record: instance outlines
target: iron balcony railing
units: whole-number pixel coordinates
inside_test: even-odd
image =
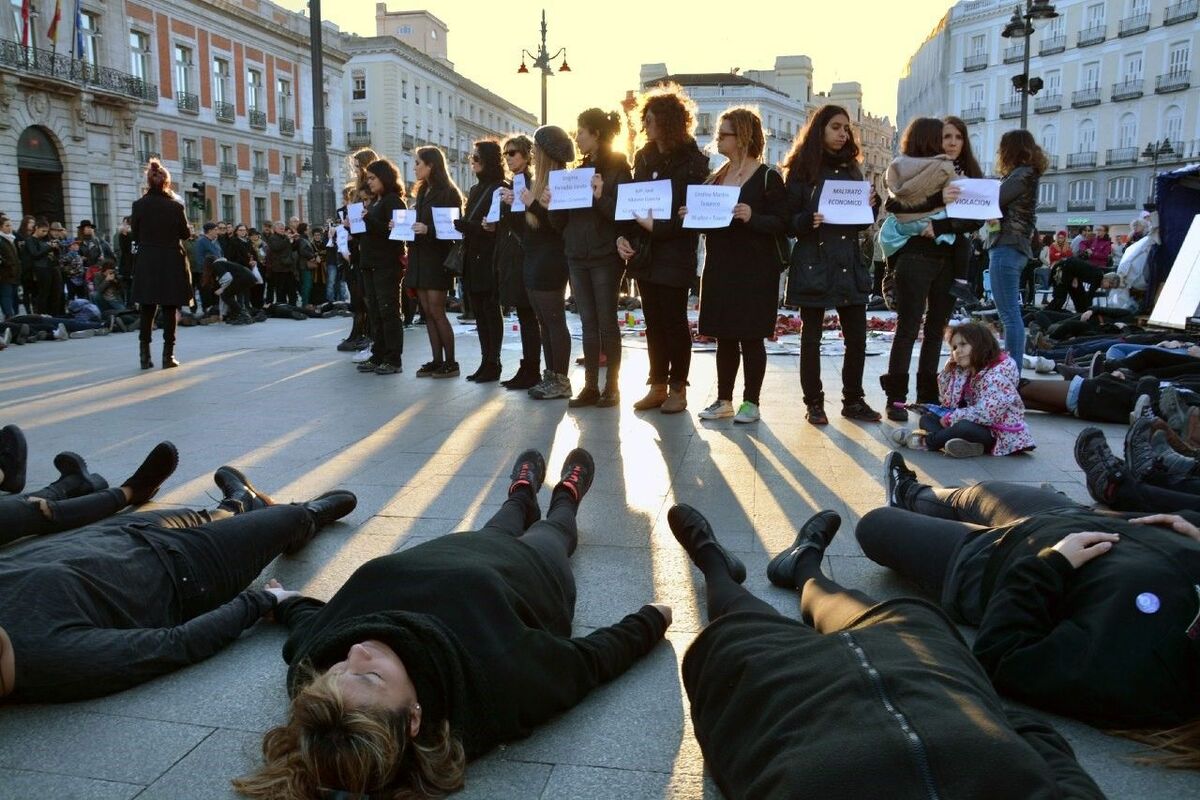
[[[0,40],[0,67],[80,86],[149,103],[157,102],[158,90],[157,86],[130,74],[44,49],[35,50],[12,40]]]
[[[295,186],[297,181],[297,175],[290,173],[284,173],[282,177],[282,182],[284,186]]]
[[[259,183],[266,183],[269,179],[269,173],[267,167],[255,167],[253,170],[253,181]]]
[[[1037,98],[1035,105],[1035,113],[1047,113],[1059,111],[1062,107],[1062,94],[1054,94]]]
[[[1085,47],[1105,42],[1107,26],[1102,24],[1079,31],[1077,43],[1078,47]]]
[[[228,122],[234,122],[235,118],[235,108],[233,104],[227,102],[219,101],[213,104],[217,121]]]
[[[970,72],[984,69],[988,66],[989,54],[984,53],[970,55],[964,58],[963,71]]]
[[[1039,200],[1036,209],[1039,212],[1053,212],[1057,211],[1057,202],[1044,202]]]
[[[238,169],[235,163],[222,162],[220,166],[220,174],[222,178],[231,178],[236,179],[238,175]]]
[[[1097,163],[1097,154],[1094,150],[1089,152],[1083,152],[1073,153],[1068,155],[1067,168],[1078,168],[1095,167]]]
[[[295,132],[295,121],[288,118],[281,117],[279,120],[279,131],[281,135],[289,136],[293,136]]]
[[[1043,56],[1057,53],[1065,51],[1067,39],[1065,35],[1060,35],[1054,37],[1042,40],[1039,49],[1039,54]]]
[[[1137,203],[1135,200],[1127,198],[1116,198],[1118,199],[1109,198],[1106,202],[1106,210],[1131,210],[1137,207]]]
[[[259,130],[265,130],[267,126],[267,116],[265,112],[256,108],[250,108],[248,114],[250,127]]]
[[[986,120],[986,109],[981,106],[973,106],[968,108],[963,109],[960,115],[964,122],[969,124],[979,122]]]
[[[1124,147],[1120,148],[1108,149],[1106,153],[1106,164],[1114,166],[1119,165],[1133,164],[1137,163],[1139,155],[1139,151],[1137,147]]]
[[[1073,108],[1078,108],[1091,106],[1100,104],[1102,99],[1100,86],[1080,90],[1073,92],[1071,104]]]
[[[1166,7],[1163,24],[1166,26],[1177,24],[1196,18],[1200,12],[1200,0],[1185,0]]]
[[[1025,47],[1023,42],[1006,48],[1003,52],[1003,60],[1005,64],[1014,63],[1023,60],[1025,52]]]
[[[1190,70],[1185,70],[1159,75],[1156,81],[1155,92],[1159,94],[1163,94],[1187,90],[1191,86],[1191,82],[1190,78],[1191,74]]]
[[[371,145],[372,140],[370,132],[356,133],[358,132],[347,132],[347,148],[356,148],[367,147]]]
[[[1058,155],[1047,155],[1048,170],[1058,170]]]
[[[176,92],[177,107],[180,111],[193,114],[199,113],[199,99],[197,95],[185,92]]]
[[[1137,34],[1149,30],[1151,21],[1151,13],[1143,13],[1130,16],[1122,19],[1119,25],[1118,37],[1121,38]]]
[[[1017,100],[1004,103],[999,107],[999,117],[1002,119],[1008,119],[1020,117],[1021,112],[1021,100]]]
[[[183,170],[186,173],[200,173],[202,169],[201,159],[190,157],[185,157],[181,159]]]
[[[140,164],[145,164],[152,158],[161,158],[160,154],[156,151],[138,150],[138,159]]]
[[[1132,79],[1113,85],[1111,97],[1112,101],[1120,101],[1134,99],[1144,96],[1144,81],[1141,79]]]
[[[1067,204],[1068,211],[1095,211],[1095,199],[1091,200],[1069,200]]]

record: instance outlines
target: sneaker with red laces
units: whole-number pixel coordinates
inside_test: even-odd
[[[561,489],[570,493],[576,502],[580,502],[590,488],[594,477],[595,467],[593,458],[589,452],[581,448],[576,448],[569,453],[564,462],[561,474],[561,479],[555,488],[555,492]]]
[[[519,455],[513,467],[511,474],[511,483],[508,492],[510,496],[519,488],[528,486],[534,495],[538,493],[545,479],[546,469],[545,459],[540,452],[534,449],[529,449]]]

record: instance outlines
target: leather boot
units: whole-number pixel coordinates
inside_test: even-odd
[[[671,414],[683,412],[687,407],[686,383],[670,384],[668,397],[662,404],[659,411],[664,414]]]
[[[151,358],[150,347],[150,342],[143,341],[139,343],[140,363],[140,367],[142,370],[153,368],[154,365]]]
[[[638,411],[659,408],[665,403],[668,398],[668,388],[666,384],[651,384],[648,392],[644,397],[633,404],[633,408]]]
[[[174,342],[164,342],[162,354],[162,369],[168,369],[177,367],[180,365],[173,355]]]
[[[501,383],[508,389],[513,390],[527,390],[538,384],[541,380],[541,375],[538,368],[541,365],[537,362],[531,362],[525,359],[522,359],[518,372],[510,379]]]

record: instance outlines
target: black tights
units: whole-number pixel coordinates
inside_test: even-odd
[[[522,362],[532,369],[540,374],[541,352],[541,333],[536,314],[531,305],[517,305],[516,310],[519,325],[522,348]]]
[[[174,345],[176,337],[178,306],[162,305],[162,327],[163,341],[165,345]],[[139,338],[140,342],[147,344],[151,343],[154,319],[159,306],[152,304],[140,304],[140,333]]]
[[[759,405],[761,389],[765,375],[767,363],[764,339],[738,339],[718,338],[716,358],[718,381],[718,400],[732,401],[734,386],[740,363],[745,365],[743,401]]]
[[[571,338],[566,322],[563,290],[528,290],[527,293],[539,324],[546,369],[557,374],[566,375],[570,370]]]
[[[431,357],[433,362],[451,363],[455,361],[455,346],[453,330],[446,313],[446,291],[439,289],[418,289],[418,297],[426,324],[426,329],[431,347]]]

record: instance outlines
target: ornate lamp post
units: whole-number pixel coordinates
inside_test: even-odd
[[[1160,159],[1175,154],[1169,139],[1165,139],[1160,142],[1149,142],[1141,155],[1143,159],[1152,159],[1152,171],[1150,179],[1147,201],[1144,207],[1146,211],[1153,211],[1157,208],[1154,199],[1155,188],[1154,184],[1157,173],[1157,166]]]
[[[1047,0],[1026,0],[1024,14],[1019,5],[1014,9],[1012,17],[1000,35],[1008,39],[1024,38],[1023,69],[1022,74],[1012,77],[1013,87],[1021,94],[1021,105],[1020,128],[1026,128],[1028,119],[1028,97],[1034,95],[1043,88],[1044,84],[1041,78],[1033,78],[1029,77],[1030,65],[1030,40],[1034,30],[1033,21],[1051,19],[1059,16],[1053,5]]]
[[[545,125],[547,121],[547,78],[555,72],[551,67],[551,62],[562,56],[562,65],[558,68],[559,73],[571,72],[566,56],[566,48],[561,48],[551,56],[546,45],[547,35],[547,27],[545,11],[543,9],[540,29],[541,33],[541,40],[536,55],[526,50],[522,49],[522,60],[517,72],[521,74],[528,74],[530,70],[525,63],[525,57],[531,58],[533,67],[541,70],[541,124]]]

